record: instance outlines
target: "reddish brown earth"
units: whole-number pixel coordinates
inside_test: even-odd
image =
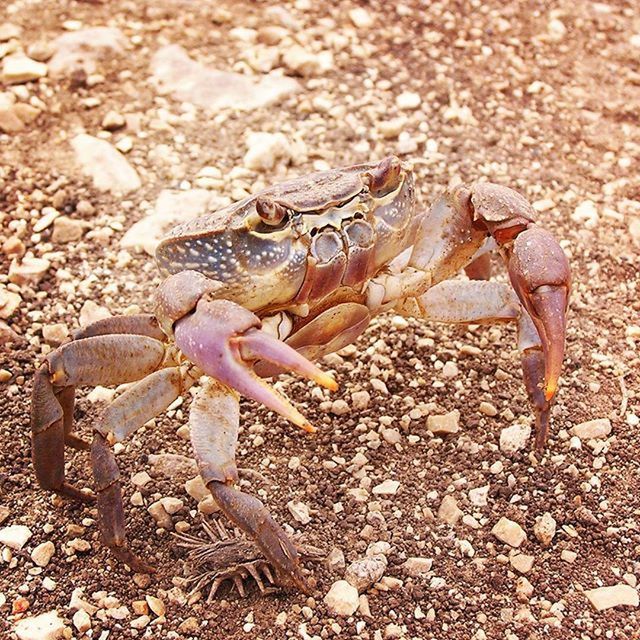
[[[632,584],[640,577],[640,444],[638,267],[640,260],[640,13],[635,2],[498,1],[317,3],[227,2],[34,2],[1,0],[0,17],[22,28],[21,45],[51,41],[65,31],[64,21],[120,27],[130,44],[126,55],[98,62],[104,81],[89,87],[83,78],[45,78],[22,86],[45,105],[42,114],[23,132],[0,137],[0,285],[8,283],[11,247],[20,239],[25,250],[52,263],[39,284],[12,284],[22,301],[6,323],[22,340],[0,348],[0,366],[9,378],[0,383],[0,503],[8,515],[0,527],[25,524],[34,534],[22,551],[4,551],[0,571],[0,636],[11,639],[18,619],[56,609],[67,624],[66,637],[82,637],[72,625],[71,592],[78,587],[96,605],[103,590],[129,609],[120,621],[100,612],[92,616],[92,638],[331,638],[640,638],[640,614],[637,606],[595,611],[582,591],[605,585]],[[166,530],[158,531],[146,507],[163,495],[182,498],[186,507],[172,518],[202,536],[196,506],[179,479],[155,478],[141,490],[144,505],[132,506],[131,474],[149,469],[149,454],[190,454],[188,442],[175,433],[187,420],[186,404],[138,432],[117,455],[124,480],[131,546],[159,569],[147,584],[114,560],[100,543],[93,509],[54,499],[36,486],[30,459],[29,396],[34,367],[48,350],[41,328],[58,322],[75,329],[81,309],[88,299],[116,314],[145,307],[158,280],[152,260],[142,253],[120,254],[119,239],[164,189],[193,179],[204,166],[219,167],[225,179],[218,192],[231,198],[248,189],[312,170],[320,160],[334,167],[398,153],[399,136],[382,137],[379,122],[405,116],[403,157],[427,160],[415,166],[424,201],[429,202],[450,183],[482,177],[517,188],[541,209],[540,224],[554,233],[570,257],[574,278],[564,375],[553,417],[552,436],[543,457],[525,449],[509,455],[498,448],[501,429],[529,417],[512,327],[450,328],[384,318],[375,322],[353,349],[322,364],[335,372],[341,389],[328,399],[303,381],[286,378],[283,389],[320,430],[312,437],[244,401],[238,464],[260,470],[267,482],[249,481],[278,520],[298,528],[310,544],[343,550],[348,564],[364,555],[369,542],[389,542],[387,576],[399,579],[388,592],[374,587],[367,592],[371,616],[333,617],[322,598],[345,571],[311,563],[313,594],[281,593],[261,597],[253,586],[245,599],[228,592],[209,604],[180,588],[186,556]],[[282,21],[271,7],[278,4],[299,23],[289,34],[311,51],[334,51],[331,68],[300,79],[305,90],[272,107],[218,119],[199,108],[190,121],[177,101],[158,95],[148,82],[150,56],[164,43],[179,43],[195,59],[221,70],[235,69],[249,45],[229,35],[232,27],[255,29]],[[143,187],[123,199],[97,190],[74,167],[68,139],[83,129],[94,136],[110,110],[136,115],[140,127],[113,132],[111,142],[130,135],[134,147],[126,156],[141,174]],[[277,132],[304,140],[307,153],[235,183],[228,172],[243,163],[246,130]],[[490,533],[502,515],[519,522],[529,537],[519,551],[536,559],[526,576],[533,593],[516,596],[519,575],[508,562],[513,550]],[[51,226],[36,234],[32,228],[47,205],[87,224],[80,242],[53,243]],[[166,616],[139,631],[132,628],[133,602],[152,594],[166,603]],[[606,439],[577,444],[569,432],[576,424],[608,417],[614,429]],[[427,415],[460,410],[460,433],[435,439],[426,429]],[[445,494],[482,526],[442,523],[436,513]],[[92,486],[86,453],[69,453],[68,478],[79,486]],[[349,489],[374,487],[386,479],[401,482],[396,495],[355,500]],[[534,523],[547,511],[557,520],[557,534],[546,548],[534,536]],[[88,436],[99,407],[82,397],[75,412],[80,431]],[[409,578],[400,566],[410,556],[433,558],[431,572]],[[40,572],[29,552],[47,539],[55,544],[55,556]],[[301,527],[285,506],[292,500],[305,502],[312,520]],[[400,111],[394,99],[407,90],[421,95],[419,109]],[[348,12],[358,5],[366,9],[373,25],[355,28]],[[489,484],[487,506],[472,505],[467,491]],[[351,394],[364,389],[372,395],[367,409],[354,410]],[[358,451],[367,456],[366,470],[358,475],[350,462]],[[345,399],[351,410],[336,416],[327,400]],[[489,418],[478,410],[481,401],[493,403],[499,414]],[[73,551],[73,537],[90,542],[89,552]],[[455,362],[457,374],[445,378],[442,364]],[[399,443],[389,443],[388,429],[399,429]],[[374,378],[385,382],[388,395],[371,385]],[[577,553],[572,564],[561,558],[563,550]],[[76,205],[83,199],[93,204],[93,212]],[[168,152],[177,154],[177,165],[165,161]]]

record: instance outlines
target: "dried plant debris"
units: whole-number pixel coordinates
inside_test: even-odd
[[[207,602],[211,602],[215,597],[219,589],[227,582],[235,587],[240,596],[245,597],[245,582],[250,579],[256,583],[261,593],[265,594],[274,592],[278,590],[271,567],[255,542],[248,539],[236,528],[231,533],[217,518],[209,522],[202,520],[202,529],[208,535],[207,539],[187,534],[173,534],[179,541],[178,546],[188,550],[188,563],[190,574],[185,579],[189,586],[193,585],[190,594],[208,589]],[[298,552],[303,560],[320,561],[327,554],[322,550],[293,538]]]

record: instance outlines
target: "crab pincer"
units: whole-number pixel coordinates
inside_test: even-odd
[[[261,322],[252,312],[230,301],[220,299],[214,300],[200,299],[194,312],[178,321],[174,328],[176,345],[189,359],[207,374],[238,392],[263,404],[310,433],[316,430],[301,413],[282,395],[253,372],[252,363],[262,358],[280,367],[299,374],[331,390],[337,390],[337,384],[334,379],[289,346],[260,329]]]
[[[566,327],[566,316],[570,290],[571,274],[567,257],[553,235],[535,224],[535,214],[530,204],[517,192],[499,185],[487,183],[475,186],[471,198],[475,216],[483,221],[500,247],[505,258],[511,283],[522,305],[530,317],[538,333],[542,350],[534,348],[525,350],[522,360],[525,383],[530,400],[534,407],[536,416],[536,448],[541,449],[544,445],[549,431],[549,410],[557,391],[564,355]]]
[[[570,271],[567,259],[562,249],[550,233],[538,227],[532,226],[517,236],[508,252],[508,271],[514,289],[536,328],[542,344],[542,355],[538,352],[525,352],[522,362],[528,395],[535,409],[537,421],[536,438],[536,448],[542,449],[548,435],[550,406],[556,394],[564,356],[566,325],[566,316],[570,286]]]

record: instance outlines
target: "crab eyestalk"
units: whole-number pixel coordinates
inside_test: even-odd
[[[270,226],[279,226],[288,215],[288,211],[283,205],[276,201],[266,197],[258,197],[255,204],[256,210],[259,216],[264,223]]]
[[[402,168],[402,163],[398,157],[394,156],[389,156],[381,161],[373,168],[366,172],[367,187],[372,194],[378,196],[383,195],[397,188],[400,183],[400,175]]]

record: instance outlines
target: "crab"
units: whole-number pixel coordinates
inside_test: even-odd
[[[296,547],[262,502],[239,488],[235,456],[238,436],[240,395],[257,401],[310,433],[316,430],[284,395],[264,380],[285,371],[296,373],[333,391],[338,385],[313,362],[352,343],[378,314],[387,312],[428,321],[450,323],[515,323],[525,386],[536,421],[535,448],[544,448],[563,360],[571,273],[567,258],[554,236],[536,224],[534,210],[523,196],[507,187],[482,181],[453,187],[427,209],[419,204],[411,165],[393,156],[380,161],[309,174],[274,186],[227,207],[175,227],[157,246],[156,261],[165,278],[155,294],[155,313],[106,318],[76,332],[72,339],[47,355],[34,377],[32,408],[32,454],[37,480],[43,488],[86,502],[96,500],[101,536],[114,555],[137,572],[152,569],[127,547],[120,475],[112,448],[165,409],[197,382],[189,419],[191,443],[201,476],[223,514],[258,545],[281,586],[308,590]],[[90,445],[73,433],[74,387],[133,383],[96,417]],[[90,450],[96,495],[79,490],[65,480],[64,446]],[[490,280],[490,252],[497,248],[505,262],[511,284]]]

